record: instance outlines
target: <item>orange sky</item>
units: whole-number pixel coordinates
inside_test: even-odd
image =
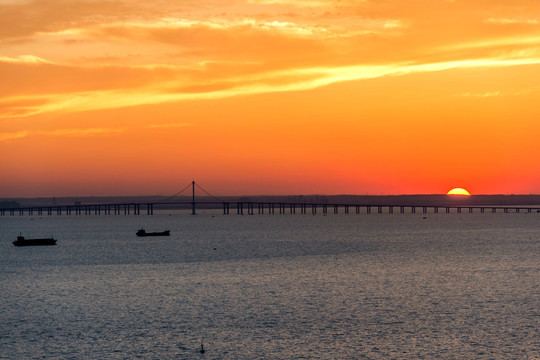
[[[540,3],[536,0],[332,0],[223,0],[143,1],[0,0],[0,197],[173,194],[194,180],[215,195],[258,194],[439,194],[459,186],[474,194],[540,194]]]

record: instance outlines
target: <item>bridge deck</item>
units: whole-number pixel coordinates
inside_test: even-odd
[[[540,213],[540,205],[531,206],[485,205],[406,205],[352,204],[327,204],[284,202],[256,202],[246,201],[224,202],[213,201],[197,202],[185,202],[150,203],[152,202],[138,203],[103,204],[37,206],[6,208],[0,208],[0,216],[13,215],[95,215],[141,215],[141,207],[144,214],[153,215],[156,208],[168,209],[191,209],[193,214],[197,208],[214,209],[223,209],[224,216],[233,213],[241,215],[246,214],[251,215],[256,214],[304,214],[308,213],[315,214],[319,212],[326,214],[331,212],[336,214],[342,212],[349,214],[352,208],[356,214],[364,213],[369,214],[373,212],[380,213],[403,213],[408,212],[413,213],[420,212],[425,214],[429,212],[438,213],[442,210],[446,213],[467,211],[468,213],[479,212],[483,213],[487,211],[492,213],[501,212],[508,213],[513,212]]]

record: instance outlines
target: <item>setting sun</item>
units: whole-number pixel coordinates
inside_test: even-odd
[[[455,188],[451,190],[446,194],[449,195],[457,195],[466,196],[470,196],[470,193],[466,190],[462,188]]]

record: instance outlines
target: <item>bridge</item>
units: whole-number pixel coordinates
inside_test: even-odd
[[[399,204],[353,204],[337,203],[333,204],[291,201],[287,202],[255,201],[229,201],[217,198],[206,191],[193,181],[181,191],[161,201],[149,202],[135,202],[117,203],[61,205],[16,207],[0,208],[0,216],[29,215],[135,215],[145,214],[153,215],[155,209],[164,208],[173,208],[190,209],[195,216],[197,207],[208,209],[222,209],[225,216],[234,213],[239,215],[270,214],[314,214],[321,213],[325,215],[329,213],[337,214],[342,212],[346,214],[353,212],[357,214],[386,213],[392,214],[397,213],[415,213],[420,212],[424,214],[443,212],[447,213],[478,212],[482,213],[489,212],[518,213],[522,212],[529,213],[535,212],[540,213],[540,205],[529,206],[483,205],[425,205],[411,204],[407,205]],[[180,201],[174,199],[190,188],[192,189],[191,201]],[[195,194],[196,187],[204,192],[210,200],[197,200]]]

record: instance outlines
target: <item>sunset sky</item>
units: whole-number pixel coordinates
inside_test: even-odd
[[[194,180],[214,195],[265,194],[443,194],[457,186],[474,194],[540,194],[540,2],[536,0],[245,0],[119,1],[109,0],[0,0],[0,197],[119,195],[170,195]]]

